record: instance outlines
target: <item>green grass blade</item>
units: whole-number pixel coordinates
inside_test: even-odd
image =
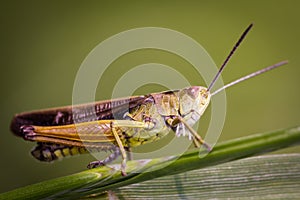
[[[162,177],[140,183],[127,186],[111,191],[109,195],[114,195],[120,199],[209,199],[294,199],[298,199],[300,195],[300,154],[279,154],[277,155],[267,155],[248,158],[226,163],[211,167],[191,171],[184,173]],[[108,197],[104,195],[101,197]]]
[[[119,171],[115,169],[107,167],[103,167],[85,171],[75,174],[31,185],[11,191],[6,193],[0,194],[0,199],[28,199],[55,198],[59,197],[72,199],[92,194],[99,193],[136,183],[159,177],[181,173],[188,171],[215,165],[242,158],[271,151],[298,144],[300,143],[300,127],[296,127],[288,129],[276,131],[268,133],[258,134],[233,140],[218,144],[214,147],[213,151],[203,158],[199,159],[199,150],[195,150],[187,153],[179,157],[175,157],[177,156],[145,160],[140,160],[128,162],[127,172],[129,176],[122,177]]]

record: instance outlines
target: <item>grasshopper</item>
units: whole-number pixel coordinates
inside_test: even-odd
[[[26,140],[37,142],[37,146],[33,149],[31,153],[37,160],[49,162],[65,156],[83,153],[87,152],[87,148],[102,151],[110,150],[113,153],[103,160],[89,163],[88,168],[92,168],[104,165],[113,161],[120,155],[122,156],[121,171],[122,175],[126,176],[126,163],[130,154],[131,148],[137,146],[155,141],[160,139],[166,135],[172,130],[177,137],[182,136],[186,136],[193,142],[196,147],[202,145],[206,147],[209,152],[211,148],[192,127],[200,118],[205,111],[209,104],[211,97],[228,87],[283,65],[288,61],[283,61],[250,74],[228,84],[212,93],[211,90],[214,84],[224,69],[228,61],[254,24],[250,24],[241,36],[220,68],[218,72],[208,87],[197,86],[193,86],[181,89],[151,94],[97,102],[79,105],[54,108],[21,113],[14,116],[11,125],[11,129],[14,134],[21,137]]]

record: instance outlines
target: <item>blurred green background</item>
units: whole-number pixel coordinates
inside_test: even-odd
[[[37,162],[29,153],[35,144],[16,137],[9,130],[10,122],[14,114],[24,111],[71,104],[74,79],[82,62],[91,50],[102,41],[113,35],[126,30],[139,27],[164,27],[184,33],[200,43],[208,52],[219,67],[240,35],[249,23],[254,22],[255,26],[233,58],[222,76],[225,83],[246,74],[282,60],[288,59],[290,63],[286,66],[230,88],[227,92],[227,115],[225,125],[219,141],[222,141],[255,133],[274,130],[299,125],[299,92],[300,59],[299,55],[300,15],[299,10],[300,4],[297,0],[277,1],[268,0],[240,1],[225,1],[62,1],[1,1],[0,11],[1,21],[1,73],[0,127],[1,131],[0,148],[1,161],[0,180],[0,193],[22,186],[84,170],[88,162],[94,159],[91,155],[76,156],[49,164]],[[190,75],[192,84],[199,84],[199,77],[191,75],[189,64],[178,56],[162,51],[148,50],[132,52],[115,61],[109,69],[101,85],[101,98],[109,97],[113,85],[126,70],[143,63],[156,62],[178,68],[187,69],[186,76]],[[137,93],[146,93],[159,90],[157,86],[146,86],[139,89]],[[285,152],[300,152],[299,146],[285,150]],[[208,113],[200,124],[205,128],[208,122]]]

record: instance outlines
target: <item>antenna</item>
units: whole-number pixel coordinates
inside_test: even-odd
[[[208,91],[210,91],[213,86],[218,78],[221,74],[229,60],[240,44],[248,33],[252,27],[253,25],[253,23],[251,23],[243,33],[240,37],[236,44],[235,44],[233,48],[223,63],[221,67],[216,75],[210,84],[207,90]]]
[[[282,61],[280,62],[270,66],[257,71],[233,81],[226,85],[220,88],[211,94],[211,96],[213,96],[220,92],[221,91],[236,84],[251,78],[266,72],[281,66],[286,64],[289,62],[287,61]]]

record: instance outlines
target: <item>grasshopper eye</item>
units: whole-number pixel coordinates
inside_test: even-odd
[[[199,86],[193,86],[191,87],[186,90],[188,95],[194,99],[196,99],[197,98],[200,91],[198,90],[200,89]]]

